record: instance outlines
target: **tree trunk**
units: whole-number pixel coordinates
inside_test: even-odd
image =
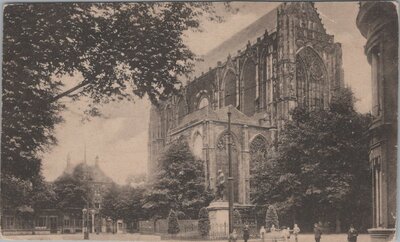
[[[337,233],[341,233],[341,222],[339,212],[336,212],[336,230],[335,232]]]

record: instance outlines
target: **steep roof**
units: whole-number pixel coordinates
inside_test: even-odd
[[[111,183],[114,181],[104,173],[98,165],[89,165],[83,162],[79,163],[74,166],[71,165],[69,168],[64,171],[64,175],[65,174],[73,175],[76,169],[82,169],[83,171],[88,173],[91,178],[91,181],[95,183]]]
[[[93,165],[95,166],[89,166],[90,171],[91,169],[91,173],[93,180],[93,182],[106,183],[112,183],[112,179],[105,174],[100,168],[98,165]]]
[[[222,43],[207,53],[203,58],[204,61],[196,63],[195,72],[197,76],[202,72],[206,72],[208,69],[208,67],[212,67],[216,66],[218,61],[224,61],[230,53],[233,57],[238,50],[243,50],[246,46],[249,40],[252,43],[256,42],[257,38],[262,36],[267,29],[270,33],[275,31],[277,26],[277,12],[278,6],[272,10],[266,14],[261,17],[257,20],[235,34],[230,38],[226,40]]]

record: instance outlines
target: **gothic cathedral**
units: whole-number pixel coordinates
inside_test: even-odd
[[[149,136],[149,174],[154,174],[160,155],[170,143],[179,138],[187,140],[195,156],[204,161],[207,185],[214,189],[219,168],[228,175],[227,132],[227,113],[230,108],[232,115],[232,154],[234,185],[234,199],[236,204],[251,205],[251,176],[252,166],[262,157],[273,151],[279,131],[290,118],[290,110],[298,106],[310,109],[327,108],[332,95],[343,86],[342,54],[341,43],[334,43],[334,37],[328,34],[313,3],[309,2],[293,2],[282,4],[216,48],[204,60],[207,65],[216,65],[189,82],[183,89],[181,95],[173,96],[158,107],[153,106],[150,113]]]

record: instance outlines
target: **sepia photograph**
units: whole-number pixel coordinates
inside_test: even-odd
[[[95,241],[240,242],[394,242],[400,239],[396,231],[397,218],[398,64],[398,2],[392,1],[281,1],[244,1],[215,2],[183,1],[36,2],[28,1],[3,3],[2,22],[1,153],[0,240]]]

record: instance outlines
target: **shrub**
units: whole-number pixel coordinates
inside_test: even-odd
[[[175,234],[179,233],[180,229],[179,230],[179,225],[177,216],[174,210],[170,210],[170,212],[168,218],[168,233],[171,234]]]
[[[266,215],[265,222],[266,220],[266,228],[271,228],[272,224],[273,226],[274,224],[275,228],[279,228],[279,222],[277,213],[275,207],[272,205],[270,205],[267,210]]]
[[[209,233],[210,228],[210,224],[209,215],[208,211],[206,207],[202,207],[199,212],[198,218],[198,228],[199,232],[202,237],[206,237]]]

